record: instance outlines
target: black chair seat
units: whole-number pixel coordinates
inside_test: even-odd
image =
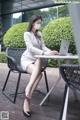
[[[17,71],[17,72],[29,74],[29,73],[26,72],[28,71],[24,71],[20,65],[19,66],[18,64],[16,69],[10,69],[13,71]],[[41,71],[43,72],[45,69],[43,66]]]
[[[63,65],[61,65],[60,68],[60,72],[63,78],[66,83],[71,89],[75,89],[80,91],[80,65],[78,64],[68,64],[70,65],[65,64]]]
[[[25,71],[24,71],[20,65],[17,65],[17,69],[12,69],[13,71],[17,71],[21,73],[24,73],[29,74]]]

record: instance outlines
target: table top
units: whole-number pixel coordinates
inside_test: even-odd
[[[78,55],[64,55],[66,56],[58,55],[35,55],[35,57],[40,58],[45,58],[58,59],[78,59],[79,58]]]

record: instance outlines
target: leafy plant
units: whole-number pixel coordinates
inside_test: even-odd
[[[61,40],[66,40],[70,41],[70,47],[69,51],[73,53],[76,53],[76,49],[75,48],[73,34],[72,30],[72,26],[71,22],[70,17],[64,17],[54,20],[50,21],[47,26],[46,25],[42,32],[43,33],[43,37],[47,46],[52,49],[54,49],[59,50],[61,42]]]
[[[18,48],[16,47],[21,48],[25,46],[23,35],[24,37],[23,33],[24,35],[24,33],[27,29],[28,23],[24,22],[25,23],[19,23],[12,26],[5,34],[3,38],[3,40],[5,47],[13,47]]]
[[[6,53],[4,52],[0,52],[0,63],[5,63],[7,60]]]
[[[70,17],[61,17],[61,18],[54,20],[50,21],[47,25],[47,27],[46,25],[42,32],[43,34],[43,38],[47,46],[48,47],[53,50],[54,50],[54,49],[59,51],[61,42],[61,40],[65,40],[70,41],[69,53],[70,52],[74,54],[76,53],[76,50],[74,40],[72,29],[72,26]],[[49,66],[50,66],[53,67],[51,66],[57,67],[58,65],[56,60],[49,59]],[[60,61],[63,63],[64,63],[64,61]]]

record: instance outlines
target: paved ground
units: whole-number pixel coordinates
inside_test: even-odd
[[[63,80],[60,80],[60,81],[57,85],[56,89],[52,93],[50,96],[50,97],[49,101],[45,101],[47,102],[43,105],[45,106],[40,107],[39,104],[43,98],[45,93],[46,93],[46,89],[44,79],[44,77],[43,77],[37,88],[38,89],[34,92],[33,97],[31,102],[32,116],[30,119],[31,120],[59,120],[60,113],[62,102],[63,95],[64,89],[64,85],[65,85]],[[2,110],[3,111],[9,111],[10,119],[11,120],[27,120],[29,119],[25,118],[22,112],[22,107],[24,98],[24,94],[22,94],[18,95],[17,99],[16,104],[11,103],[2,93],[2,91],[1,91],[5,80],[8,72],[8,68],[6,64],[0,64],[0,114]],[[80,120],[80,104],[78,101],[77,103],[75,102],[73,93],[70,89],[69,101],[69,105],[68,109],[67,120]],[[50,87],[55,83],[59,75],[59,70],[54,68],[47,68],[47,74],[48,78],[49,86]],[[12,73],[9,80],[6,90],[9,93],[14,93],[16,83],[17,79],[17,75],[16,73]],[[24,91],[25,87],[29,80],[30,77],[31,76],[23,74],[21,79],[19,91],[20,92]],[[40,91],[44,94],[42,94],[38,91]],[[80,100],[79,94],[78,96],[79,100]],[[12,95],[11,97],[13,98]]]

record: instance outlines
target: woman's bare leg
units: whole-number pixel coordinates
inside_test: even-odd
[[[34,68],[30,69],[32,70],[29,69],[29,73],[32,73],[31,76],[30,80],[26,88],[25,92],[26,96],[31,97],[33,92],[40,80],[42,76],[41,70],[42,66],[42,64],[41,59],[37,59],[36,63],[35,64]],[[25,98],[23,108],[25,112],[28,111],[30,111],[30,106],[27,100]]]
[[[30,96],[31,98],[34,91],[39,83],[42,77],[42,72],[38,77],[33,86],[30,93]]]
[[[42,73],[41,73],[35,82],[30,93],[30,98],[31,98],[33,93],[37,86],[42,77]],[[24,111],[30,111],[30,106],[26,100],[25,98],[24,102],[24,106],[23,107]]]
[[[42,65],[41,59],[37,59],[35,63],[35,66],[31,75],[30,81],[29,82],[26,88],[26,96],[28,96],[31,97],[29,96],[34,84],[38,77],[41,73]]]

